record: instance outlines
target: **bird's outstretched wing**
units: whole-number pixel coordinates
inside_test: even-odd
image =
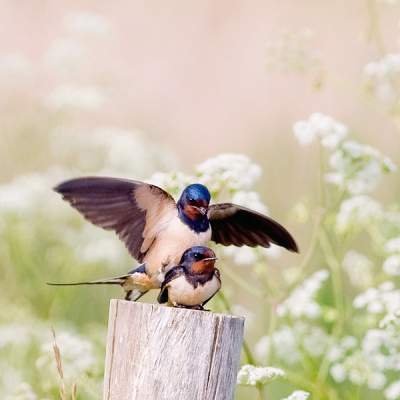
[[[241,206],[230,203],[222,203],[209,206],[208,216],[212,230],[212,235],[211,239],[215,242],[226,246],[231,245],[239,246],[246,245],[252,247],[258,246],[269,247],[271,243],[281,246],[292,252],[298,252],[298,248],[294,240],[288,231],[282,226],[271,218]]]
[[[71,206],[78,210],[86,219],[95,225],[108,230],[114,230],[126,246],[130,254],[139,262],[143,262],[146,253],[157,235],[177,213],[176,203],[170,195],[162,189],[154,185],[136,181],[102,177],[84,177],[66,181],[53,189],[62,195],[63,199],[69,202]]]
[[[176,278],[182,275],[184,275],[185,272],[183,267],[181,266],[177,266],[175,267],[174,267],[166,273],[163,283],[162,283],[160,292],[157,299],[160,304],[162,304],[167,303],[169,298],[168,295],[168,289],[167,284],[169,283]]]

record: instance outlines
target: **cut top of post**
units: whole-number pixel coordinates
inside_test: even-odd
[[[111,300],[110,307],[104,389],[104,400],[187,400],[226,400],[233,399],[243,337],[244,319],[239,317],[202,311],[182,309],[156,305],[118,300]]]

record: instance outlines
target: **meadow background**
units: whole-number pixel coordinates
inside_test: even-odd
[[[54,288],[44,283],[98,279],[126,273],[137,265],[114,234],[89,225],[50,188],[65,179],[90,174],[105,175],[151,181],[178,195],[184,184],[198,180],[208,185],[215,201],[233,200],[269,214],[292,233],[301,249],[299,255],[273,248],[268,251],[217,247],[224,291],[210,303],[212,310],[246,317],[245,346],[235,399],[306,399],[364,399],[400,399],[400,287],[400,170],[400,3],[395,0],[362,0],[198,1],[14,1],[0,0],[0,10],[0,392],[0,397],[9,400],[59,399],[62,385],[53,355],[53,326],[63,363],[65,389],[69,399],[75,378],[78,399],[101,399],[109,298],[123,298],[120,287]],[[141,301],[156,302],[156,293],[146,295]]]

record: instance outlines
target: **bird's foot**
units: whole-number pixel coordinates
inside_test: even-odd
[[[177,303],[178,302],[173,302],[173,306],[176,308],[182,308],[187,309],[200,310],[204,311],[204,309],[202,305],[190,306],[185,305]],[[208,310],[207,310],[205,311],[210,311]]]

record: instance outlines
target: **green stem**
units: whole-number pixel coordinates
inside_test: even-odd
[[[243,339],[242,347],[245,354],[246,355],[247,363],[252,365],[256,365],[255,360],[250,349],[250,348],[245,340]],[[224,306],[224,307],[229,314],[233,314],[232,313],[230,305],[222,291],[220,290],[217,294]]]
[[[319,142],[319,162],[318,177],[317,198],[316,215],[313,228],[312,233],[311,241],[306,254],[299,266],[299,272],[296,279],[294,279],[289,286],[287,291],[288,293],[294,288],[303,280],[307,270],[311,267],[311,261],[316,253],[318,247],[319,233],[322,228],[324,220],[326,215],[325,210],[325,202],[324,179],[324,160],[323,147]]]
[[[341,270],[339,262],[338,262],[331,245],[323,229],[320,232],[319,239],[320,243],[325,255],[327,263],[330,268],[332,272],[332,281],[334,296],[335,306],[341,318],[339,319],[340,323],[344,314],[343,292],[342,287],[341,274]]]
[[[245,290],[250,293],[260,298],[263,298],[263,294],[262,291],[254,287],[254,285],[247,283],[247,281],[241,277],[232,270],[232,268],[226,268],[223,263],[221,264],[219,268],[225,273],[223,274],[229,276],[233,281]]]
[[[374,39],[375,43],[380,54],[382,56],[386,55],[387,53],[381,34],[380,35],[379,18],[378,13],[376,7],[376,0],[366,0],[369,18],[370,20],[370,25],[369,29],[371,38]]]
[[[324,383],[317,382],[313,382],[309,380],[303,376],[291,371],[285,371],[287,379],[289,380],[297,386],[313,394],[313,399],[320,399],[339,400],[338,393],[332,388]]]

